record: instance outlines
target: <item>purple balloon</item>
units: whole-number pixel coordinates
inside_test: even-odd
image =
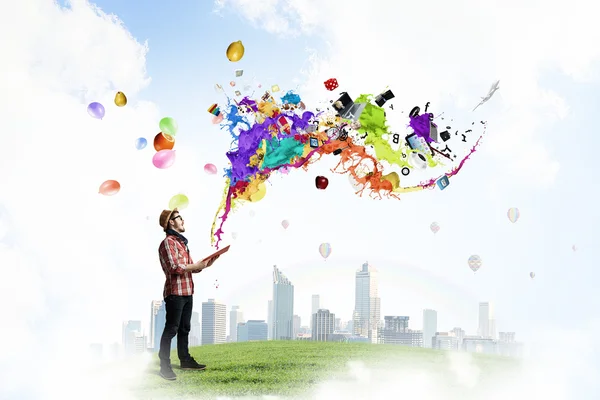
[[[93,102],[89,104],[87,108],[88,114],[94,118],[101,119],[103,118],[105,114],[105,110],[104,106],[100,103],[96,102]]]

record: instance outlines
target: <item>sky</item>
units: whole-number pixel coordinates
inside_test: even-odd
[[[160,2],[153,0],[141,7],[136,1],[60,2],[35,0],[1,3],[0,10],[12,17],[0,26],[0,33],[12,40],[0,42],[0,51],[10,61],[0,64],[2,128],[0,152],[0,264],[5,271],[0,288],[8,302],[3,317],[13,329],[0,331],[0,338],[15,344],[2,356],[1,363],[41,349],[40,338],[53,345],[47,356],[57,356],[63,348],[120,341],[122,320],[149,320],[151,300],[161,298],[164,280],[156,250],[164,235],[156,222],[173,195],[184,192],[191,200],[183,213],[193,258],[211,254],[210,228],[223,191],[224,178],[202,172],[206,162],[226,169],[231,137],[211,122],[207,107],[224,99],[213,87],[233,80],[235,69],[243,69],[245,82],[296,90],[308,105],[328,98],[322,82],[334,76],[350,95],[379,92],[389,85],[397,97],[392,102],[405,110],[429,102],[439,111],[451,110],[467,121],[485,119],[489,125],[484,142],[447,189],[418,192],[380,201],[354,196],[346,176],[331,173],[335,158],[324,159],[305,171],[272,177],[264,200],[246,205],[228,219],[225,231],[232,250],[209,269],[196,276],[195,311],[209,298],[240,306],[246,319],[266,319],[274,264],[295,284],[295,311],[307,326],[312,294],[321,294],[322,305],[344,320],[351,319],[354,297],[354,273],[366,260],[379,270],[381,315],[409,315],[412,329],[421,329],[423,308],[437,309],[440,332],[458,326],[475,335],[479,300],[495,302],[498,331],[515,331],[518,339],[532,344],[551,333],[573,331],[590,336],[600,302],[594,294],[600,274],[595,267],[594,250],[599,244],[595,151],[599,144],[592,120],[600,101],[599,30],[589,1],[436,1],[425,10],[415,4],[394,5],[386,1],[347,1],[342,9],[335,0],[286,2],[237,0]],[[153,168],[151,145],[140,152],[133,147],[137,137],[153,138],[164,115],[178,121],[176,164],[164,171]],[[243,60],[233,64],[224,56],[228,44],[242,39],[246,50]],[[123,187],[117,196],[100,196],[97,188],[106,179],[117,179]],[[91,101],[99,101],[108,109],[102,121],[91,118],[85,110]],[[471,116],[471,110],[498,78],[501,89]],[[475,275],[466,264],[470,254],[480,255],[484,264]],[[326,175],[331,183],[325,192],[314,189],[314,176]],[[111,102],[117,90],[127,94],[128,106],[119,109]],[[317,250],[323,241],[332,244],[332,255],[324,262]],[[510,207],[518,207],[522,217],[513,225],[505,215]],[[428,227],[434,220],[442,227],[434,236]],[[288,219],[291,227],[284,231],[279,222]]]

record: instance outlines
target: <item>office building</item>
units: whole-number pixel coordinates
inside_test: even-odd
[[[462,348],[462,343],[463,339],[465,336],[465,331],[459,327],[456,327],[451,330],[452,334],[457,338],[459,350],[460,349]]]
[[[218,344],[225,343],[226,339],[226,305],[218,302],[214,299],[208,299],[208,301],[202,303],[202,325],[201,330],[202,334],[201,341],[201,345],[214,344]]]
[[[201,329],[200,314],[194,311],[192,314],[191,323],[191,328],[190,333],[188,338],[188,342],[189,346],[201,346]]]
[[[311,331],[312,329],[313,315],[317,313],[317,311],[321,308],[320,305],[320,296],[317,294],[313,294],[312,296],[311,309],[310,321]]]
[[[334,332],[335,324],[335,314],[331,313],[326,309],[318,309],[317,313],[313,314],[313,319],[312,340],[317,341],[327,341],[327,337]]]
[[[243,315],[243,313],[239,308],[239,306],[232,306],[230,313],[230,342],[237,342],[237,329],[238,323],[242,323],[245,322]]]
[[[380,299],[378,296],[378,289],[377,270],[365,262],[360,269],[356,272],[355,281],[355,304],[353,316],[353,333],[358,336],[367,337],[373,342],[377,342],[377,328],[380,318]]]
[[[268,316],[267,320],[268,326],[268,340],[272,340],[273,338],[272,336],[274,327],[273,326],[273,300],[268,300]]]
[[[432,348],[433,344],[433,339],[437,331],[437,311],[429,309],[425,309],[423,312],[423,347],[428,348]]]
[[[496,324],[494,312],[494,305],[490,302],[479,302],[479,318],[478,335],[484,338],[488,338],[495,339],[496,333]]]
[[[469,352],[489,354],[498,354],[498,347],[497,342],[490,338],[484,338],[480,336],[465,336],[463,339],[462,350]]]
[[[288,279],[276,266],[274,266],[273,277],[273,340],[292,340],[293,336],[293,320],[294,286]]]
[[[335,330],[342,330],[342,325],[341,318],[336,318],[335,321]]]
[[[293,318],[293,338],[295,339],[300,332],[301,324],[301,317],[297,315],[294,315]]]
[[[523,344],[516,342],[515,337],[515,332],[499,332],[498,349],[498,353],[503,356],[512,357],[521,357],[523,354]]]
[[[516,336],[515,332],[499,332],[499,342],[507,343],[511,343],[515,342],[515,336]]]
[[[248,320],[250,321],[238,323],[237,328],[237,332],[236,336],[238,342],[259,341],[266,341],[268,338],[268,324],[263,320]]]
[[[154,316],[154,321],[153,323],[154,329],[153,352],[159,352],[160,346],[160,342],[165,325],[166,321],[166,312],[165,305],[164,301],[161,301],[158,310]],[[177,345],[177,337],[175,336],[171,342],[171,350],[176,349]]]
[[[148,347],[151,348],[157,347],[155,341],[156,343],[156,336],[159,335],[159,341],[162,334],[162,329],[157,330],[156,322],[156,318],[160,308],[163,302],[162,300],[153,300],[151,303],[151,313],[149,331],[149,340]],[[163,327],[164,330],[164,324]]]
[[[136,339],[141,333],[141,321],[133,321],[129,320],[131,321],[124,322],[122,328],[122,343],[125,354],[132,354],[136,353],[137,344]]]
[[[384,325],[379,334],[379,343],[401,345],[413,347],[422,347],[423,341],[423,335],[421,331],[413,331],[408,328],[409,322],[409,316],[384,316]]]
[[[437,332],[433,338],[432,344],[432,348],[440,350],[459,350],[459,344],[458,340],[454,335],[454,333],[450,332]]]

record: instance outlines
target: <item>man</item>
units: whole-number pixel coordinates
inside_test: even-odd
[[[171,366],[170,357],[171,344],[173,337],[177,336],[177,349],[181,370],[204,370],[206,366],[198,363],[189,355],[188,340],[191,324],[193,303],[194,285],[191,273],[198,273],[212,265],[219,256],[214,257],[205,262],[203,261],[193,262],[187,245],[188,241],[182,234],[185,230],[184,221],[176,207],[173,210],[163,210],[158,221],[166,234],[166,238],[162,241],[159,247],[159,254],[160,262],[166,278],[163,294],[166,312],[166,321],[160,344],[159,356],[160,362],[160,376],[168,380],[175,380],[176,376]]]

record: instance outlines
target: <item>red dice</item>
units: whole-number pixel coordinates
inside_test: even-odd
[[[339,85],[336,79],[334,78],[333,78],[326,80],[324,83],[326,89],[330,91],[332,91],[336,89]]]

